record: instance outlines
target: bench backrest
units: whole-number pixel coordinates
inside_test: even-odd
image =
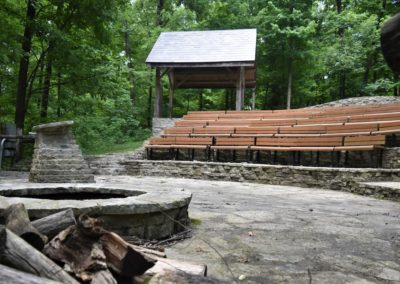
[[[341,146],[343,143],[343,137],[280,137],[266,138],[256,138],[256,146],[293,146],[291,147],[300,146],[308,147],[317,146]]]
[[[254,145],[255,141],[255,138],[253,137],[238,138],[234,137],[217,137],[216,140],[215,145],[220,146],[250,146]]]

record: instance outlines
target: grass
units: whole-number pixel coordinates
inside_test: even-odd
[[[136,149],[142,145],[144,140],[141,140],[137,141],[129,141],[125,143],[119,144],[101,145],[101,147],[94,147],[90,149],[82,149],[83,154],[88,155],[97,155],[115,153],[122,153],[132,151]]]
[[[196,226],[198,226],[202,224],[202,221],[199,219],[191,218],[190,221],[191,221],[191,225]]]

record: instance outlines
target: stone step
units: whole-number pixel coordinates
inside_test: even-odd
[[[47,164],[35,164],[31,167],[31,171],[50,171],[54,170],[67,171],[76,171],[89,170],[89,168],[87,165],[78,163],[74,163],[76,164],[65,164],[61,165]]]
[[[48,155],[65,154],[70,154],[77,155],[81,156],[82,155],[80,150],[78,149],[58,149],[60,150],[52,149],[48,150],[40,149],[41,150],[36,150],[34,151],[34,155]]]
[[[88,168],[85,169],[75,170],[74,169],[68,170],[63,169],[61,170],[54,169],[48,170],[35,169],[31,169],[30,173],[33,175],[50,175],[61,176],[74,175],[78,175],[82,174],[83,175],[87,175],[92,174],[92,170]]]
[[[359,187],[361,193],[365,195],[372,195],[379,198],[391,199],[392,200],[400,201],[400,182],[390,181],[386,181],[388,182],[382,181],[384,182],[360,182],[358,183]]]
[[[44,183],[67,183],[71,182],[78,183],[93,183],[94,181],[94,176],[92,175],[84,175],[81,174],[77,175],[42,175],[36,176],[30,175],[30,181],[32,177],[33,179],[34,177],[35,182]]]
[[[75,143],[73,144],[68,145],[64,145],[61,147],[52,147],[48,145],[45,146],[41,145],[40,146],[36,145],[34,148],[34,150],[39,150],[37,149],[44,150],[76,150],[80,150],[80,146]]]

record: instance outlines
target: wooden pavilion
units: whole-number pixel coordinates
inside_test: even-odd
[[[240,29],[238,30],[197,31],[183,32],[165,32],[161,33],[146,60],[147,65],[156,69],[156,98],[154,104],[154,117],[162,117],[162,102],[163,92],[161,80],[164,75],[168,75],[169,83],[169,117],[173,116],[173,97],[175,89],[200,88],[236,88],[236,110],[243,109],[245,88],[256,88],[256,66],[255,62],[256,50],[256,29]]]

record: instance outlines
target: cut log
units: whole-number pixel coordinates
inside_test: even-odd
[[[65,229],[72,225],[75,225],[76,223],[75,217],[72,209],[68,209],[63,211],[62,211],[31,222],[32,225],[41,233],[45,235],[50,239],[51,239],[56,235]]]
[[[52,261],[42,254],[21,238],[6,228],[0,231],[0,263],[5,264],[20,270],[39,276],[66,283],[79,284],[76,280]]]
[[[111,273],[108,269],[105,256],[100,243],[97,238],[90,237],[84,234],[78,229],[76,225],[74,225],[61,232],[48,243],[43,250],[44,254],[52,259],[63,263],[69,266],[70,270],[75,274],[75,276],[85,282],[91,282],[97,279],[98,283],[113,283],[105,279],[104,282],[99,282],[98,277],[107,275],[107,279],[112,277]],[[96,274],[100,271],[104,271],[104,274]]]
[[[0,265],[0,278],[2,283],[24,284],[59,284],[62,282],[58,282],[48,279],[39,277],[32,274],[27,273],[2,265]]]
[[[155,266],[150,269],[146,271],[145,275],[149,276],[154,275],[159,273],[163,273],[168,270],[185,272],[185,273],[193,275],[203,276],[207,276],[207,266],[204,264],[198,265],[200,264],[195,264],[171,259],[157,258],[157,262]]]
[[[126,277],[131,277],[142,274],[150,268],[154,266],[156,260],[139,252],[134,249],[118,235],[111,232],[103,234],[100,238],[100,242],[102,243],[103,249],[107,259],[107,263],[111,269],[120,275]]]
[[[20,237],[26,241],[38,250],[41,251],[47,241],[47,237],[39,232],[31,223],[29,217],[27,210],[25,208],[24,204],[20,203],[16,204],[13,204],[6,208],[4,212],[6,228],[10,230]]]

